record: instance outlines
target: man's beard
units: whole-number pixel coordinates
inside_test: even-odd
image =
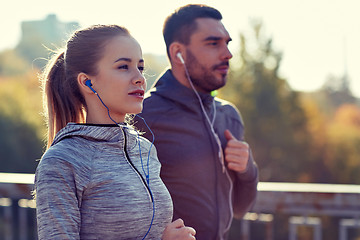
[[[190,50],[187,50],[187,57],[186,66],[187,66],[190,78],[196,89],[202,92],[208,92],[208,93],[214,90],[216,90],[222,87],[226,84],[226,80],[227,76],[223,75],[220,79],[215,76],[215,72],[216,68],[223,65],[227,65],[228,67],[228,61],[215,65],[208,69],[203,66],[191,52]]]

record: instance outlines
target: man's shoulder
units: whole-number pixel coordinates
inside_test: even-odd
[[[165,111],[170,108],[173,103],[168,99],[156,93],[156,90],[153,91],[149,92],[145,98],[143,104],[143,112],[144,112]]]
[[[226,114],[236,115],[240,115],[240,113],[237,107],[231,102],[223,99],[217,98],[215,98],[216,105],[219,110]]]

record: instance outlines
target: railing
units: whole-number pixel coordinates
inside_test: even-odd
[[[258,189],[258,195],[256,203],[252,209],[241,222],[241,234],[243,240],[254,239],[261,239],[272,240],[287,239],[291,240],[300,239],[311,239],[318,240],[322,239],[331,240],[337,240],[360,239],[360,185],[322,184],[286,183],[282,183],[260,182]],[[250,225],[257,225],[256,229],[251,231]],[[258,232],[262,232],[260,238]]]
[[[259,182],[257,200],[250,213],[245,216],[243,220],[235,221],[231,229],[229,240],[286,240],[304,239],[325,240],[360,240],[360,185],[320,184],[282,183]],[[33,188],[34,174],[27,174],[0,173],[0,239],[9,240],[36,240],[35,204],[31,195]]]
[[[32,199],[31,192],[33,191],[34,175],[28,174],[0,173],[0,240],[37,240],[36,225],[35,203]]]

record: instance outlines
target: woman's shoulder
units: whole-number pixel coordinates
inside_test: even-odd
[[[52,146],[44,153],[40,161],[39,165],[47,165],[49,164],[57,166],[62,166],[66,165],[72,168],[81,168],[86,167],[83,165],[89,165],[92,158],[93,158],[94,152],[91,148],[91,146],[85,144],[81,144],[80,142],[70,138],[66,138]]]

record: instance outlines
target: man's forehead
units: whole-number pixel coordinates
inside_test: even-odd
[[[196,32],[195,30],[194,34],[198,34],[205,37],[211,36],[216,37],[223,38],[227,39],[230,38],[229,34],[220,20],[218,20],[210,18],[198,18],[197,20],[196,18],[197,27]]]

